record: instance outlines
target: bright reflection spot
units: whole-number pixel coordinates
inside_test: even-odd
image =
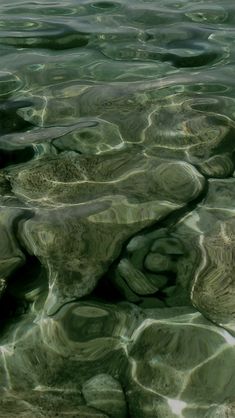
[[[1,345],[0,348],[0,353],[4,355],[12,355],[14,352],[14,350],[11,344],[7,345]]]
[[[230,333],[225,330],[222,330],[221,333],[224,338],[227,344],[228,343],[230,345],[235,345],[235,339]]]
[[[171,409],[172,412],[177,415],[181,415],[181,414],[183,410],[187,405],[185,402],[177,399],[170,399],[168,398],[167,400],[168,404]]]

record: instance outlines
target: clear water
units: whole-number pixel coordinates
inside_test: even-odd
[[[235,416],[235,347],[235,180],[234,176],[235,92],[234,73],[235,65],[235,4],[230,0],[214,1],[105,1],[72,0],[63,2],[0,0],[0,272],[0,417],[46,418],[65,417],[92,418],[231,418]]]

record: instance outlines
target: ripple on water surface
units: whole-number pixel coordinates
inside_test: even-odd
[[[0,6],[0,302],[0,418],[19,416],[23,418],[77,417],[82,418],[233,418],[235,414],[234,379],[235,343],[234,264],[235,250],[234,179],[235,149],[234,140],[235,130],[234,39],[235,7],[232,1],[134,1],[40,1],[2,0]]]

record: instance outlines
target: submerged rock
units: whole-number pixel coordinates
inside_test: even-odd
[[[106,0],[54,2],[2,1],[0,5],[0,50],[1,54],[0,95],[0,418],[235,418],[235,170],[234,29],[234,7],[229,0],[221,6],[211,1],[151,1],[130,2]]]
[[[5,169],[4,174],[8,179],[15,195],[28,207],[32,209],[33,213],[30,219],[21,221],[18,228],[18,235],[21,243],[28,253],[38,258],[47,271],[49,283],[49,291],[47,311],[52,313],[63,303],[88,294],[95,288],[97,282],[120,253],[123,242],[141,229],[158,221],[175,210],[183,207],[190,201],[198,197],[204,188],[204,177],[189,163],[147,157],[140,153],[123,151],[113,155],[87,156],[67,152],[52,156],[44,156],[26,163]],[[142,284],[135,284],[143,294],[155,292],[159,287],[151,278],[145,290],[141,291]]]
[[[156,304],[164,306],[182,306],[190,304],[189,292],[186,292],[177,278],[177,265],[185,255],[185,247],[178,236],[176,237],[170,234],[166,228],[164,228],[142,235],[138,235],[131,239],[127,246],[123,257],[115,269],[109,272],[109,276],[115,285],[127,300],[134,302],[143,303],[147,306],[148,302],[148,298],[143,299],[143,296],[151,295],[156,298]]]
[[[208,191],[207,195],[194,211],[191,212],[172,229],[173,236],[178,237],[179,242],[184,242],[185,248],[185,255],[180,258],[176,267],[178,279],[184,287],[190,294],[191,300],[194,306],[212,321],[219,325],[224,327],[234,333],[235,329],[234,274],[235,223],[234,199],[235,187],[235,182],[233,178],[228,180],[209,180]]]
[[[39,391],[47,392],[48,402],[55,402],[55,395],[64,391],[59,405],[62,412],[69,393],[75,409],[81,414],[96,411],[98,417],[103,414],[112,417],[125,417],[128,411],[130,417],[151,418],[156,415],[161,418],[172,417],[177,413],[191,418],[202,412],[210,417],[213,412],[233,413],[235,376],[231,365],[235,360],[234,338],[224,329],[214,325],[193,308],[163,308],[141,309],[130,303],[109,304],[91,301],[80,301],[64,305],[54,317],[38,317],[36,322],[33,314],[26,316],[12,327],[11,332],[6,335],[4,341],[4,352],[0,357],[1,386],[4,390],[1,402],[10,391],[24,391],[36,410],[42,405],[43,397],[38,395]],[[88,406],[84,407],[79,392],[83,394]],[[220,375],[220,379],[215,379],[215,373]],[[31,370],[30,374],[24,374],[26,370]],[[52,384],[55,388],[50,394]],[[30,396],[32,386],[34,390]]]
[[[206,196],[196,208],[169,228],[161,229],[132,238],[127,246],[122,259],[117,266],[116,271],[109,273],[111,279],[127,300],[138,303],[142,301],[141,295],[151,294],[162,301],[168,306],[180,306],[192,304],[210,320],[234,333],[235,329],[235,287],[234,283],[235,235],[235,214],[234,207],[235,179],[222,180],[214,179],[208,181],[208,191]],[[142,292],[136,287],[136,283],[141,283]],[[159,279],[163,281],[159,286]]]
[[[0,212],[0,278],[1,282],[0,287],[0,297],[6,287],[7,282],[12,273],[25,263],[26,258],[20,247],[15,234],[14,230],[14,226],[17,222],[17,218],[19,219],[23,212],[22,210],[6,207],[1,207]]]
[[[169,75],[159,80],[129,83],[120,81],[113,83],[99,83],[93,84],[86,81],[78,84],[72,81],[62,82],[58,85],[44,87],[43,90],[35,89],[30,91],[29,99],[32,105],[28,107],[21,107],[18,112],[24,120],[38,126],[50,127],[60,125],[67,126],[89,118],[98,121],[99,125],[97,133],[89,129],[84,131],[84,135],[77,134],[68,137],[68,149],[91,153],[104,153],[111,149],[118,149],[124,146],[143,145],[147,153],[152,156],[154,152],[158,156],[183,160],[197,164],[213,156],[226,137],[234,127],[232,110],[234,105],[231,98],[210,93],[210,85],[219,81],[211,75],[205,78],[204,82],[209,91],[200,96],[187,90],[191,82],[201,84],[200,74],[195,73],[192,75]],[[176,53],[169,53],[169,46],[167,46],[167,55],[163,55],[167,61],[177,61]],[[60,140],[55,142],[55,146],[59,149],[66,149]],[[182,90],[175,92],[175,82],[181,85]],[[234,144],[230,143],[230,150],[234,151]],[[195,60],[191,55],[184,59]],[[25,93],[24,98],[29,95]],[[204,106],[203,111],[199,109]]]
[[[234,170],[234,164],[230,155],[228,154],[223,154],[219,155],[216,155],[211,157],[207,160],[204,161],[200,164],[197,167],[202,174],[207,176],[211,178],[225,178],[231,176]]]
[[[122,388],[119,382],[111,376],[106,374],[102,374],[95,376],[86,382],[85,382],[82,388],[82,392],[87,404],[99,410],[107,413],[110,418],[125,418],[127,414],[126,402]]]
[[[214,322],[235,332],[235,277],[234,273],[235,269],[235,217],[222,221],[217,221],[210,232],[200,238],[200,246],[202,253],[202,259],[194,278],[191,293],[191,298],[194,306],[206,316]]]
[[[131,288],[134,292],[135,293],[141,295],[146,295],[155,293],[158,289],[158,287],[156,283],[155,284],[150,280],[146,280],[146,276],[139,270],[134,267],[133,264],[126,259],[122,259],[118,265],[117,270],[121,277],[123,277],[130,289]]]

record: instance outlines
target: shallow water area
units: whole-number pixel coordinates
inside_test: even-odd
[[[233,418],[235,414],[235,275],[235,85],[234,81],[235,55],[234,33],[235,7],[232,1],[179,0],[100,1],[78,0],[54,1],[2,0],[0,6],[0,388],[0,418],[66,418]]]

